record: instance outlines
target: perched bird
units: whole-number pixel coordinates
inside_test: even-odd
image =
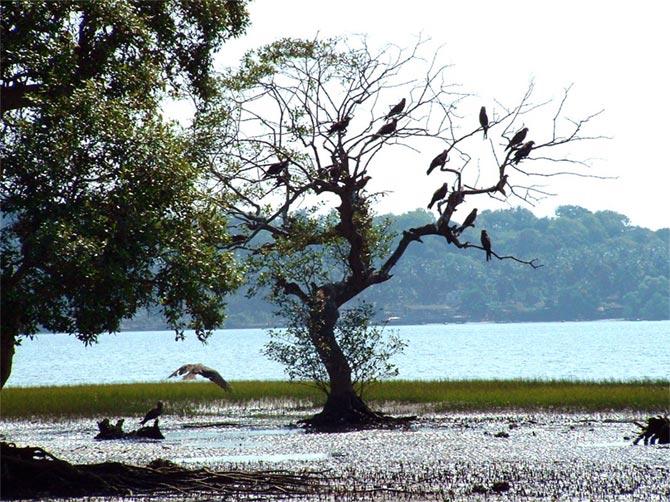
[[[504,195],[506,195],[505,186],[507,182],[508,175],[504,175],[499,181],[496,186],[496,191],[500,192]]]
[[[345,117],[338,121],[334,122],[331,126],[328,131],[328,135],[330,135],[336,132],[340,132],[345,130],[348,126],[351,119],[350,115]]]
[[[397,123],[397,119],[393,119],[388,123],[384,125],[373,135],[373,139],[376,139],[383,135],[389,135],[396,131]]]
[[[505,150],[514,148],[515,147],[521,144],[525,138],[528,132],[528,128],[524,128],[520,130],[514,135],[505,149]]]
[[[474,229],[474,223],[476,219],[477,215],[477,208],[474,208],[468,215],[461,226],[457,229],[459,234],[463,232],[467,227],[473,227]]]
[[[217,371],[201,364],[185,364],[172,373],[168,378],[184,375],[182,380],[194,380],[198,374],[212,381],[226,391],[230,391],[230,386]]]
[[[163,403],[159,401],[158,401],[156,407],[147,412],[147,413],[144,418],[140,423],[142,425],[151,420],[156,419],[162,414],[163,408]]]
[[[534,145],[534,141],[529,141],[519,148],[515,153],[513,160],[514,163],[517,164],[524,158],[528,156]]]
[[[403,111],[406,104],[406,100],[404,97],[400,102],[393,106],[388,113],[385,118],[388,119],[394,115],[400,114]]]
[[[483,129],[483,136],[485,140],[487,137],[487,133],[489,125],[489,120],[484,106],[482,106],[480,110],[479,116],[479,120],[480,124]]]
[[[490,261],[491,259],[492,254],[491,247],[491,241],[486,230],[482,230],[481,233],[481,242],[482,246],[486,252],[486,261]]]
[[[439,200],[443,199],[446,195],[448,191],[448,183],[443,183],[443,184],[440,188],[435,191],[431,200],[431,201],[428,206],[429,209]]]
[[[429,167],[427,171],[427,176],[437,167],[443,167],[447,160],[448,154],[448,150],[445,149],[432,160]]]
[[[283,170],[287,168],[290,162],[289,159],[284,159],[269,165],[265,173],[264,179],[266,178],[279,175]]]

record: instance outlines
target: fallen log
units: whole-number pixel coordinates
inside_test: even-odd
[[[93,439],[100,440],[125,439],[147,438],[150,439],[165,439],[160,430],[158,424],[158,419],[155,420],[152,426],[144,426],[134,431],[126,432],[123,431],[123,426],[124,420],[120,419],[113,425],[111,424],[109,419],[105,418],[97,423],[99,432]]]
[[[670,418],[667,416],[657,415],[659,416],[649,418],[646,425],[641,424],[638,422],[632,422],[642,430],[632,444],[637,445],[642,439],[645,445],[650,444],[652,445],[656,443],[661,444],[670,444]]]

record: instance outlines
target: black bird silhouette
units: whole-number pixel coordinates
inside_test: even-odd
[[[397,124],[397,119],[392,119],[390,123],[385,124],[373,135],[373,139],[376,139],[383,135],[389,135],[396,131]]]
[[[485,140],[487,137],[487,133],[489,125],[489,120],[484,106],[482,106],[480,110],[479,117],[479,122],[483,129],[483,136]]]
[[[147,413],[144,418],[140,423],[142,425],[151,420],[156,419],[162,414],[163,408],[163,403],[159,401],[158,401],[156,407],[147,412]]]
[[[226,380],[215,370],[201,364],[185,364],[170,374],[168,378],[184,375],[182,380],[194,380],[198,374],[208,379],[219,386],[226,391],[230,391],[230,386]]]
[[[500,192],[504,195],[506,196],[505,186],[507,182],[508,175],[504,175],[499,181],[496,186],[496,191]]]
[[[348,126],[351,119],[350,115],[345,117],[338,121],[334,122],[331,126],[328,131],[328,135],[330,135],[336,132],[345,131]]]
[[[513,160],[514,163],[517,164],[524,158],[528,156],[532,149],[535,141],[529,141],[519,148],[515,153]]]
[[[528,132],[528,128],[523,128],[514,135],[505,149],[505,150],[513,148],[521,144],[525,138]]]
[[[491,241],[486,230],[482,230],[481,233],[481,242],[482,246],[486,252],[486,261],[490,261],[491,259],[492,254],[491,247]]]
[[[477,215],[477,208],[474,208],[468,215],[462,224],[458,229],[459,234],[463,232],[466,228],[470,226],[474,228],[474,223],[476,219]]]
[[[404,97],[400,102],[393,106],[388,113],[385,118],[388,119],[394,115],[400,114],[403,111],[406,104],[406,100]]]
[[[427,176],[437,167],[443,167],[447,160],[448,154],[448,150],[445,149],[432,160],[429,167],[427,171]]]
[[[284,159],[269,165],[265,173],[264,179],[266,178],[279,175],[283,170],[287,168],[290,162],[290,159]]]
[[[443,183],[443,184],[440,188],[435,191],[431,200],[431,201],[428,206],[429,209],[439,200],[443,199],[446,195],[448,191],[448,185],[447,183]]]

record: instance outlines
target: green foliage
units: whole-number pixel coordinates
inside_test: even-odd
[[[363,303],[355,307],[342,311],[335,327],[335,337],[352,370],[352,380],[360,396],[372,382],[396,376],[398,372],[397,368],[391,361],[393,356],[403,351],[407,343],[393,333],[385,334],[383,327],[369,325],[373,312],[371,305]],[[270,330],[270,341],[265,345],[264,355],[284,365],[290,379],[314,382],[323,392],[328,393],[329,381],[326,370],[320,359],[309,332],[309,314],[304,307],[292,302],[286,302],[280,313],[289,321],[286,329]]]
[[[188,86],[204,99],[212,94],[213,88],[210,70],[213,52],[227,39],[240,35],[249,23],[245,0],[172,0],[148,1],[108,0],[101,2],[82,0],[62,2],[18,0],[1,3],[2,35],[2,82],[16,86],[34,84],[39,86],[32,97],[48,101],[55,94],[68,94],[71,89],[93,80],[104,84],[109,95],[133,97],[133,107],[146,105],[148,101],[168,85],[174,92]]]
[[[412,245],[394,271],[394,279],[373,288],[362,295],[385,317],[398,315],[403,323],[439,322],[464,320],[523,321],[586,320],[605,318],[650,319],[669,319],[670,266],[667,259],[670,240],[669,229],[653,231],[628,224],[625,216],[609,211],[581,213],[587,220],[581,224],[586,239],[572,240],[568,237],[575,225],[566,214],[552,218],[537,218],[529,210],[516,209],[481,213],[475,230],[468,230],[467,239],[476,243],[480,228],[489,228],[495,248],[505,254],[513,252],[523,257],[538,258],[544,266],[536,271],[517,264],[495,261],[487,263],[477,251],[464,252],[455,250],[438,237],[426,239],[424,244]],[[239,294],[230,296],[230,315],[226,327],[274,327],[278,321],[272,316],[273,307],[259,298],[248,299]],[[432,215],[421,209],[401,215],[388,215],[392,231],[420,226],[435,220]]]
[[[2,318],[3,350],[8,336],[31,335],[39,329],[73,333],[86,343],[94,342],[98,333],[118,330],[120,320],[132,317],[138,309],[155,304],[179,335],[189,326],[202,338],[223,322],[223,296],[238,285],[242,277],[229,253],[220,251],[227,240],[226,223],[203,198],[197,183],[203,168],[193,156],[187,136],[162,118],[158,106],[166,91],[178,92],[187,87],[202,98],[211,95],[210,68],[212,53],[224,40],[241,32],[246,24],[245,2],[225,0],[140,2],[117,0],[105,2],[2,2],[2,41],[3,133],[0,145],[2,157]]]

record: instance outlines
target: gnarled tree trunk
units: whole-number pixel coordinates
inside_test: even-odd
[[[335,337],[335,326],[339,316],[339,307],[333,297],[321,289],[313,306],[310,313],[310,333],[312,341],[327,371],[329,379],[329,390],[327,399],[322,411],[310,419],[303,422],[308,426],[320,428],[334,428],[353,427],[377,424],[390,418],[379,413],[373,412],[363,401],[356,392],[353,385],[351,368]]]

